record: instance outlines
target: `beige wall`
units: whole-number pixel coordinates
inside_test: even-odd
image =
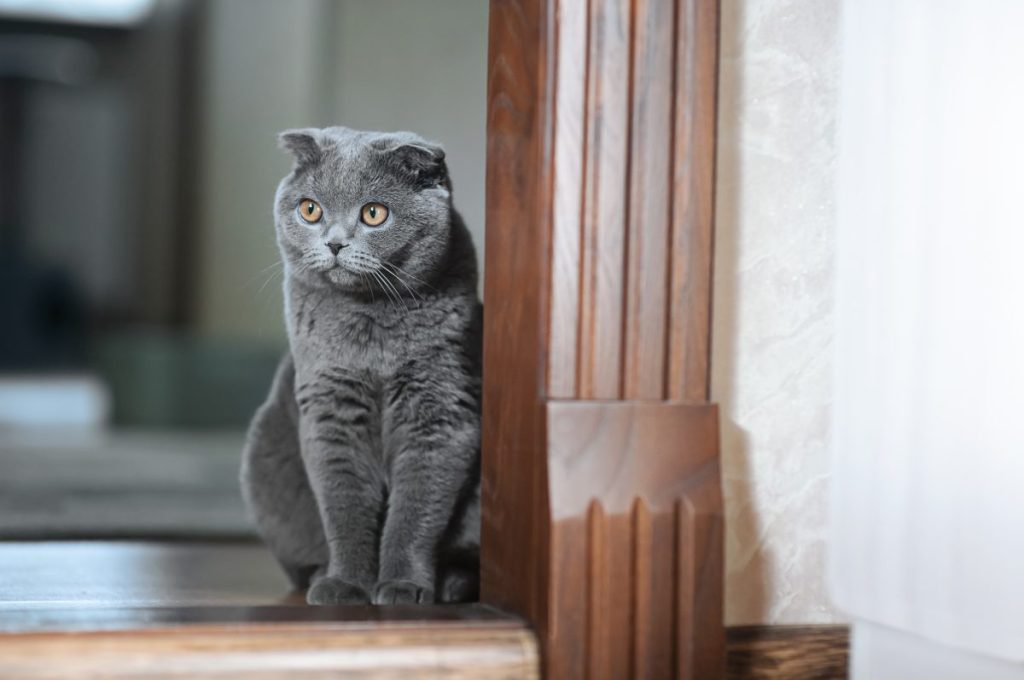
[[[712,393],[721,406],[727,529],[727,623],[820,623],[835,619],[824,586],[828,426],[830,393],[835,147],[838,63],[838,2],[831,0],[724,0],[722,15]]]

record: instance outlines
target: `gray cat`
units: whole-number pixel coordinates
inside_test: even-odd
[[[309,587],[307,599],[311,604],[449,602],[475,599],[478,586],[479,504],[479,409],[481,382],[481,307],[477,294],[477,265],[471,237],[452,203],[443,149],[410,133],[373,133],[334,127],[286,131],[279,136],[280,145],[295,157],[292,172],[279,185],[275,199],[276,232],[285,272],[285,315],[290,346],[277,371],[269,396],[250,424],[241,472],[243,493],[264,539],[297,588]]]

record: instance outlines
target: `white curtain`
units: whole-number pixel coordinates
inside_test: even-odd
[[[830,580],[835,602],[857,621],[914,634],[925,641],[1016,663],[1024,662],[1024,0],[850,0],[844,4],[839,148],[836,341]]]

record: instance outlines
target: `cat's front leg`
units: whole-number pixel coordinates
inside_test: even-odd
[[[323,527],[301,454],[294,386],[295,371],[291,353],[287,352],[281,360],[267,400],[257,411],[250,426],[243,451],[240,478],[242,494],[266,544],[284,569],[295,587],[305,589],[309,586],[311,576],[324,568],[327,562],[327,550]]]
[[[417,366],[409,364],[390,387],[385,414],[385,427],[390,435],[387,459],[390,484],[387,511],[381,541],[379,580],[372,597],[375,604],[434,602],[438,547],[451,520],[460,496],[476,466],[479,449],[479,412],[477,390],[470,380],[457,375],[442,375],[445,366]]]
[[[358,378],[335,370],[296,386],[302,454],[324,528],[329,557],[326,569],[314,578],[306,598],[310,604],[353,604],[369,602],[377,579],[380,521],[384,500],[383,467],[374,449],[374,430],[379,427],[376,402],[371,390]]]

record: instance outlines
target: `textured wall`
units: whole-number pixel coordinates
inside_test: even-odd
[[[824,585],[830,379],[835,147],[838,63],[838,1],[724,0],[722,9],[712,397],[721,404],[727,527],[726,623],[797,623],[835,620]]]

